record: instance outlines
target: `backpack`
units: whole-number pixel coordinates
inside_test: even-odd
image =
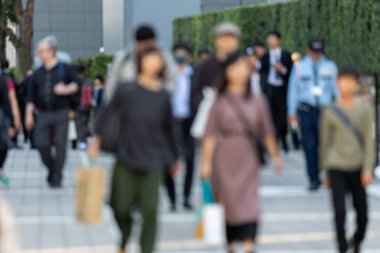
[[[74,94],[68,97],[71,111],[72,110],[76,110],[80,105],[81,101],[81,88],[79,88],[77,93]],[[65,64],[61,62],[59,62],[58,65],[57,73],[58,79],[66,84],[65,79]],[[80,85],[79,83],[78,85]]]
[[[84,80],[81,90],[81,103],[79,104],[86,106],[91,106],[93,98],[93,93],[92,84],[88,81],[90,80]]]

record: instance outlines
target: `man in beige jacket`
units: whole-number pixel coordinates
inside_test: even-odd
[[[154,29],[147,25],[141,25],[136,30],[134,35],[135,41],[133,47],[124,49],[117,53],[110,69],[107,82],[105,88],[105,101],[108,103],[117,89],[118,84],[122,82],[130,82],[136,79],[138,72],[138,54],[146,49],[150,47],[159,47],[164,58],[165,64],[164,82],[166,90],[170,92],[174,92],[177,82],[176,67],[173,56],[166,50],[158,46]]]

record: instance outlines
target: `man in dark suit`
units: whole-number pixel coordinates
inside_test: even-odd
[[[288,151],[288,145],[286,139],[288,129],[287,116],[287,97],[288,83],[293,64],[290,53],[285,51],[281,47],[282,39],[281,34],[277,31],[268,32],[267,38],[267,42],[269,49],[262,59],[261,66],[261,78],[262,88],[268,99],[273,119],[277,132],[277,136],[281,141],[286,152]]]

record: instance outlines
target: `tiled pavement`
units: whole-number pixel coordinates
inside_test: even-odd
[[[49,190],[44,180],[46,175],[36,152],[25,149],[20,151],[11,151],[6,166],[7,172],[11,179],[11,185],[9,189],[0,188],[0,193],[8,200],[15,215],[23,253],[111,253],[116,252],[114,246],[119,236],[109,208],[105,207],[104,218],[104,224],[96,226],[89,226],[78,224],[74,218],[75,171],[81,164],[81,154],[70,150],[65,172],[65,184],[62,190]],[[305,177],[303,167],[302,157],[300,153],[292,153],[284,157],[286,164],[286,171],[282,176],[276,177],[271,169],[263,169],[263,186],[261,190],[263,211],[259,252],[266,253],[332,253],[334,248],[328,192],[324,190],[311,194],[305,190]],[[214,253],[225,252],[221,249],[207,247],[200,241],[195,241],[193,234],[196,218],[195,213],[180,211],[175,214],[169,213],[166,195],[162,189],[159,242],[157,246],[160,253],[190,252],[199,253]],[[380,253],[380,184],[376,183],[369,191],[371,196],[370,200],[371,212],[370,232],[365,247],[367,253]],[[111,175],[112,158],[104,156],[99,160],[99,164]],[[199,186],[194,188],[195,196],[195,203],[199,202]],[[131,244],[131,252],[136,252],[136,235]],[[354,218],[351,213],[350,220]],[[352,225],[348,228],[352,231]]]

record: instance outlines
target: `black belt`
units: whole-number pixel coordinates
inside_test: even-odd
[[[70,111],[69,110],[69,108],[67,107],[64,107],[60,108],[37,108],[39,112],[46,113],[58,112],[66,110]]]
[[[300,102],[298,106],[298,110],[305,112],[316,111],[320,111],[321,107],[319,106],[314,106],[307,103]]]

